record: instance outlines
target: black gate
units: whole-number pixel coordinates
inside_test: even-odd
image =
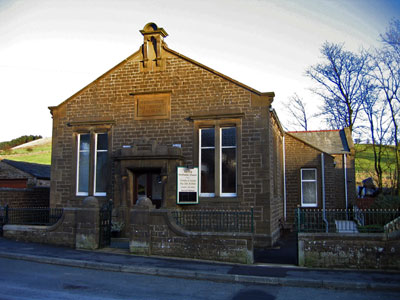
[[[100,227],[99,246],[100,248],[105,247],[110,245],[111,241],[111,230],[112,210],[112,204],[110,203],[106,203],[108,204],[104,204],[100,210]]]

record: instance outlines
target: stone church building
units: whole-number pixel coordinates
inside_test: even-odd
[[[127,218],[127,213],[140,196],[144,195],[151,199],[155,207],[187,209],[254,209],[256,240],[263,244],[270,244],[279,237],[279,224],[283,216],[282,129],[275,114],[271,112],[271,104],[274,99],[274,92],[262,93],[191,59],[169,48],[164,41],[167,31],[150,22],[140,31],[145,40],[139,50],[59,105],[50,108],[53,119],[53,141],[51,179],[51,207],[80,207],[87,196],[95,196],[102,204],[112,199],[115,213],[120,218]],[[176,205],[177,166],[199,167],[199,204],[187,205]]]
[[[273,92],[260,92],[220,73],[169,48],[164,41],[167,31],[150,22],[140,31],[143,36],[143,44],[135,53],[57,106],[50,108],[53,119],[50,207],[82,207],[86,198],[92,196],[96,197],[100,204],[113,202],[113,217],[128,224],[132,221],[130,211],[143,196],[149,198],[156,209],[192,210],[216,209],[221,210],[254,210],[254,246],[270,246],[279,238],[282,228],[293,223],[286,212],[286,187],[302,189],[301,162],[291,175],[293,180],[288,183],[285,173],[285,166],[292,164],[284,159],[284,148],[285,133],[271,104],[275,96]],[[198,168],[198,199],[179,202],[177,190],[177,167]],[[302,157],[302,150],[310,155],[309,147],[313,148],[315,160],[304,162],[308,169],[321,170],[321,154],[324,150],[313,147],[293,134],[286,138],[307,146],[298,148],[297,156]],[[328,152],[325,158],[332,163],[322,164],[327,168],[334,168],[334,159]],[[307,173],[317,181],[322,172],[313,171]],[[322,194],[321,185],[315,184],[316,198]],[[328,180],[325,185],[334,191],[334,180]],[[292,209],[294,200],[302,205],[299,194],[290,204]],[[287,159],[297,159],[294,154]]]

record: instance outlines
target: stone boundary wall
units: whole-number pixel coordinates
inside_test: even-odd
[[[400,239],[400,217],[397,217],[397,218],[393,220],[384,226],[385,238],[388,239]]]
[[[324,268],[341,268],[364,269],[400,270],[400,238],[386,239],[384,234],[354,234],[332,233],[298,233],[298,260],[300,266]]]
[[[75,247],[76,235],[76,210],[72,208],[73,209],[64,208],[64,213],[58,222],[51,226],[42,226],[20,225],[3,225],[3,237],[18,241],[31,242],[71,247]]]
[[[136,208],[131,210],[130,214],[131,218],[130,233],[130,252],[134,254],[145,255],[151,255],[175,257],[210,260],[237,263],[250,264],[254,262],[253,251],[253,235],[249,233],[218,233],[204,232],[200,233],[187,231],[175,224],[175,222],[167,209],[146,209]]]
[[[39,188],[28,188],[22,189],[4,188],[0,188],[0,206],[4,206],[8,204],[11,208],[24,208],[45,207],[49,207],[50,189],[45,187]]]
[[[253,233],[220,233],[204,232],[200,233],[187,231],[177,225],[167,209],[140,209],[131,209],[130,215],[131,219],[130,232],[130,252],[134,254],[163,256],[200,259],[247,264],[254,263],[253,250]],[[64,246],[80,249],[97,249],[99,245],[99,210],[98,206],[88,202],[85,208],[64,208],[64,212],[60,220],[52,226],[3,225],[3,237],[19,241],[40,243]]]
[[[91,250],[99,248],[100,220],[100,211],[98,199],[89,195],[83,202],[83,207],[77,208],[64,208],[62,216],[55,225],[47,226],[17,225],[3,225],[3,236],[11,239],[28,242],[33,242],[57,245],[66,246],[78,249],[87,249]]]

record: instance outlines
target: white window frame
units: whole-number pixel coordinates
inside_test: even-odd
[[[318,205],[318,194],[317,173],[317,169],[315,168],[303,168],[300,170],[301,176],[301,206],[304,207],[317,207]],[[303,182],[311,182],[315,183],[315,196],[316,202],[314,203],[304,203],[303,192]],[[303,179],[303,171],[314,171],[315,177],[315,179]]]
[[[76,195],[79,196],[88,196],[89,193],[87,192],[79,192],[79,173],[80,164],[79,166],[80,159],[80,155],[81,151],[80,146],[80,139],[81,135],[87,134],[91,134],[89,133],[80,133],[82,134],[78,134],[77,141],[77,161],[76,180]],[[89,163],[90,161],[90,149],[88,150],[89,154]],[[89,178],[88,190],[89,190],[90,184],[90,180]],[[90,174],[90,169],[89,172]]]
[[[237,159],[238,151],[238,132],[237,126],[223,126],[215,125],[217,126],[199,128],[198,132],[199,136],[199,147],[198,145],[199,153],[199,197],[215,197],[217,193],[201,193],[201,172],[202,150],[205,149],[214,149],[214,173],[214,179],[215,191],[218,191],[219,197],[237,197],[238,173]],[[232,148],[236,149],[235,154],[236,165],[235,176],[236,176],[235,181],[236,183],[235,187],[236,193],[222,193],[222,151],[223,147],[225,149]],[[222,147],[222,129],[235,128],[236,134],[236,146],[226,146]],[[215,135],[214,133],[215,138],[214,147],[201,147],[202,142],[201,137],[202,137],[201,130],[214,129]],[[219,181],[218,190],[216,186],[217,180]],[[219,156],[217,160],[216,154]],[[216,133],[219,132],[219,134]]]
[[[107,196],[107,192],[96,192],[96,179],[97,157],[97,152],[108,152],[108,149],[104,150],[97,150],[97,144],[98,134],[107,134],[107,132],[83,132],[78,134],[77,135],[77,157],[76,168],[77,166],[76,173],[76,196],[86,196],[90,195],[99,196]],[[86,151],[89,153],[89,169],[88,188],[88,192],[79,192],[79,172],[80,164],[79,166],[80,158],[80,152],[81,154],[80,143],[81,135],[86,135],[87,133],[90,137],[90,143],[89,150]],[[91,181],[93,178],[93,187],[91,190]],[[92,136],[94,136],[94,147],[91,142],[93,141]],[[92,160],[94,163],[94,168],[91,167]]]
[[[97,154],[100,152],[108,152],[108,149],[103,150],[99,150],[97,149],[98,137],[99,134],[108,134],[105,132],[97,132],[99,133],[95,133],[95,148],[94,154],[95,152],[94,159],[94,181],[94,187],[93,185],[94,192],[94,196],[105,196],[108,194],[105,192],[97,192],[96,189],[96,183],[97,177],[96,179],[97,171]]]
[[[219,176],[220,188],[220,196],[223,197],[236,197],[237,195],[237,128],[234,126],[228,126],[226,127],[220,127],[219,144],[220,142],[219,161],[219,170],[220,178]],[[235,149],[235,159],[236,163],[235,172],[235,193],[223,193],[222,190],[222,150],[225,149]],[[235,132],[236,136],[235,140],[236,140],[235,146],[222,146],[222,130],[224,129],[228,129],[231,128],[235,128]]]
[[[214,158],[215,156],[216,148],[215,137],[216,139],[216,134],[215,132],[216,128],[214,127],[205,127],[199,129],[199,192],[200,190],[199,196],[202,197],[215,197],[215,192],[213,193],[201,193],[201,170],[202,164],[201,166],[202,158],[202,150],[205,149],[214,149]],[[206,130],[209,129],[214,129],[214,146],[212,147],[202,147],[202,136],[201,132],[202,130]],[[214,191],[215,189],[215,180],[218,178],[215,178],[215,164],[214,167]],[[215,157],[214,159],[214,165],[215,163]]]

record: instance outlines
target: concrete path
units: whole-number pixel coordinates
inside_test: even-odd
[[[297,265],[297,235],[294,231],[283,235],[278,241],[273,248],[254,248],[254,258],[256,263],[281,264]]]
[[[17,242],[0,237],[0,257],[25,260],[44,263],[93,269],[111,271],[182,278],[229,282],[291,286],[322,288],[351,289],[360,289],[400,291],[400,272],[357,271],[309,269],[292,266],[263,265],[259,264],[250,266],[246,265],[216,263],[192,260],[176,259],[137,256],[126,254],[117,254],[116,252],[124,250],[104,249],[96,251],[85,251],[62,247],[32,243]]]

